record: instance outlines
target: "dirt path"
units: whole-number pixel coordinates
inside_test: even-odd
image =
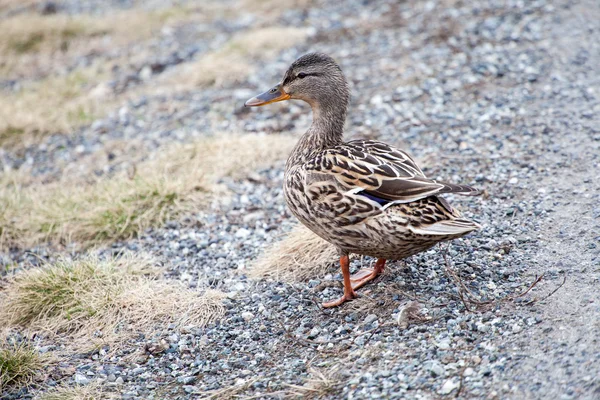
[[[534,256],[536,273],[567,278],[564,287],[539,305],[543,320],[523,336],[506,344],[515,348],[516,357],[507,369],[511,381],[498,382],[498,386],[516,386],[510,390],[518,398],[555,398],[559,392],[563,398],[600,398],[600,301],[598,297],[598,285],[600,281],[600,158],[600,78],[600,5],[592,0],[559,11],[559,22],[553,28],[549,53],[555,64],[543,81],[560,80],[561,90],[535,103],[533,112],[545,117],[549,128],[550,150],[541,154],[538,162],[544,169],[530,182],[529,195],[540,195],[543,199],[541,209],[552,210],[539,229],[540,244],[538,253]]]

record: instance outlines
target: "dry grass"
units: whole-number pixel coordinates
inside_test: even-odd
[[[260,15],[269,22],[276,21],[279,16],[284,12],[291,9],[306,9],[314,5],[314,0],[240,0],[240,8]]]
[[[253,73],[255,68],[261,65],[256,63],[256,59],[264,60],[272,57],[280,51],[304,40],[308,34],[308,29],[275,26],[243,32],[236,35],[220,49],[202,56],[199,60],[182,66],[173,70],[166,79],[169,84],[206,86],[213,85],[234,84],[243,80]]]
[[[13,146],[20,143],[27,134],[42,134],[47,132],[70,131],[76,127],[90,122],[102,115],[110,108],[115,106],[117,99],[95,96],[93,89],[97,82],[107,77],[106,72],[101,70],[97,65],[84,69],[79,69],[64,76],[54,76],[38,81],[26,83],[20,91],[7,93],[0,96],[0,143],[5,146]]]
[[[20,174],[5,174],[0,180],[0,243],[24,247],[44,241],[59,243],[67,242],[87,245],[134,237],[149,227],[159,226],[166,221],[200,209],[210,202],[212,193],[221,189],[215,182],[226,175],[240,180],[260,167],[267,167],[286,157],[295,141],[291,137],[250,135],[241,136],[224,135],[187,145],[175,145],[153,159],[137,164],[135,175],[122,174],[87,185],[64,176],[61,181],[45,185],[23,186],[19,180]]]
[[[115,12],[105,16],[55,14],[51,15],[41,15],[37,13],[22,13],[2,21],[2,29],[3,33],[0,37],[0,73],[12,78],[35,77],[36,73],[43,73],[66,64],[78,57],[90,54],[100,54],[116,47],[124,47],[131,43],[149,38],[166,24],[183,22],[196,16],[190,8],[174,7],[155,11],[146,11],[137,9]]]
[[[9,388],[19,387],[30,384],[33,378],[39,371],[42,368],[43,364],[38,353],[28,345],[24,343],[17,344],[9,342],[6,338],[0,339],[0,393]]]
[[[335,248],[303,226],[299,225],[280,241],[267,250],[255,263],[249,274],[254,278],[271,277],[278,280],[291,281],[304,281],[310,278],[324,275],[325,271],[336,271],[338,255]]]
[[[169,324],[203,326],[224,314],[224,308],[221,303],[224,294],[214,291],[208,291],[202,295],[175,283],[157,279],[157,270],[149,257],[128,254],[118,258],[101,259],[90,255],[77,260],[61,259],[52,264],[20,273],[9,281],[0,296],[3,306],[0,312],[0,322],[3,326],[16,327],[30,331],[59,334],[68,340],[68,346],[77,349],[91,349],[107,344],[113,347],[141,333],[149,336]]]
[[[37,13],[21,13],[2,21],[2,34],[0,38],[0,77],[20,80],[20,90],[3,93],[0,97],[0,143],[5,146],[14,145],[24,138],[36,133],[41,134],[52,132],[70,132],[82,125],[89,123],[125,101],[127,95],[115,95],[105,88],[105,84],[110,78],[109,72],[114,65],[132,63],[132,59],[149,50],[143,45],[131,49],[130,43],[138,43],[150,38],[164,26],[181,24],[193,21],[205,21],[216,15],[225,15],[229,12],[220,2],[204,2],[191,6],[180,6],[152,11],[135,9],[113,13],[107,16],[73,15],[57,14],[44,16]],[[65,67],[88,55],[97,60],[93,65],[85,68],[78,67],[65,74]],[[115,59],[110,55],[118,48],[122,48],[122,59]],[[147,60],[148,55],[144,54],[143,61]],[[153,86],[145,89],[155,90]],[[138,94],[145,93],[141,89]]]
[[[339,367],[332,367],[334,368],[326,369],[310,368],[309,371],[310,377],[306,379],[304,385],[296,385],[288,384],[289,389],[286,391],[287,397],[300,398],[306,398],[317,399],[332,395],[340,391],[342,384],[339,374]]]
[[[248,390],[253,384],[259,380],[258,378],[254,378],[230,386],[224,387],[220,389],[202,392],[198,392],[194,393],[198,399],[207,400],[234,399],[240,398],[244,398],[241,394]]]
[[[115,399],[121,397],[115,393],[109,393],[103,390],[102,386],[92,383],[85,386],[67,387],[58,387],[42,394],[36,397],[36,400],[98,400]]]
[[[43,0],[0,0],[0,11],[3,11],[17,7],[28,7],[40,4]]]
[[[106,17],[95,17],[83,15],[73,16],[58,14],[46,16],[25,13],[2,21],[2,34],[0,38],[0,75],[13,79],[21,79],[21,87],[18,91],[5,93],[0,98],[0,144],[13,145],[21,140],[25,134],[54,132],[59,131],[68,132],[101,116],[125,99],[106,95],[102,90],[102,83],[108,81],[112,62],[104,60],[84,68],[77,68],[65,75],[64,68],[79,57],[90,54],[104,54],[117,47],[127,47],[128,44],[148,38],[162,26],[172,21],[181,21],[191,16],[186,9],[174,8],[160,11],[148,12],[137,10],[119,12]]]

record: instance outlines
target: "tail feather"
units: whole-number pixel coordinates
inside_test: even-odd
[[[411,229],[415,234],[428,235],[453,236],[461,236],[473,231],[481,228],[480,224],[464,219],[455,219],[453,220],[448,220],[440,221],[430,225],[417,227],[411,227]]]
[[[453,193],[463,195],[472,196],[481,195],[482,191],[479,190],[467,185],[460,185],[452,184],[444,182],[437,182],[445,186],[437,193]]]

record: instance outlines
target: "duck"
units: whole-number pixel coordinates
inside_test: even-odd
[[[326,308],[338,306],[357,297],[356,290],[379,276],[384,270],[387,260],[401,260],[429,249],[439,242],[456,239],[481,228],[479,224],[465,218],[443,198],[441,194],[479,195],[480,191],[470,186],[448,183],[428,178],[408,153],[384,142],[373,140],[358,140],[344,141],[344,127],[350,99],[349,85],[338,63],[329,55],[322,53],[309,53],[300,57],[291,64],[278,84],[245,102],[245,107],[255,107],[293,99],[307,102],[312,109],[313,119],[309,129],[300,137],[285,164],[283,194],[289,210],[305,226],[337,249],[343,281],[343,295],[337,299],[321,304]],[[356,274],[350,275],[350,258],[352,254],[374,257],[376,261],[372,268],[361,268]]]

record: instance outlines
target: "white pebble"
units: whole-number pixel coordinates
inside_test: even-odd
[[[445,382],[442,387],[439,394],[446,395],[450,393],[454,390],[458,388],[460,385],[459,383],[454,381],[455,380],[450,379]]]
[[[248,237],[251,233],[252,232],[247,229],[243,228],[239,228],[235,234],[236,237],[240,238],[244,238]]]
[[[77,384],[82,385],[86,385],[89,383],[89,379],[83,375],[78,373],[77,372],[74,379]]]
[[[249,321],[253,319],[254,318],[254,314],[250,312],[246,311],[244,313],[243,311],[241,315],[244,320]]]

